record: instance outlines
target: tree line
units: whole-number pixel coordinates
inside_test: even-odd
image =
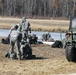
[[[33,18],[34,17],[47,17],[45,18],[52,17],[62,17],[69,18],[70,16],[74,16],[76,13],[75,14],[76,10],[76,0],[0,0],[0,15],[3,16],[14,16],[14,17],[18,16],[19,17],[24,16]]]

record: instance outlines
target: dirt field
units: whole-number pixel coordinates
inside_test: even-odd
[[[33,52],[34,55],[36,55],[36,58],[35,59],[25,60],[20,60],[22,61],[17,60],[13,60],[6,58],[5,59],[5,54],[7,51],[8,49],[9,51],[9,45],[3,45],[1,42],[1,37],[0,40],[0,75],[60,75],[58,74],[62,75],[65,74],[65,75],[69,74],[73,74],[76,75],[76,74],[73,73],[76,73],[76,63],[70,62],[67,61],[65,55],[65,49],[53,48],[51,46],[47,45],[41,45],[43,44],[37,45],[31,45]],[[58,31],[59,29],[64,30],[62,29],[67,30],[69,25],[69,21],[63,20],[44,20],[28,19],[29,23],[30,22],[32,29],[33,30],[40,30],[47,31],[45,30],[52,31]],[[3,28],[8,29],[14,24],[20,23],[21,21],[21,19],[11,18],[1,18],[0,16],[0,28]]]
[[[55,74],[53,75],[61,74],[59,75],[66,74],[66,75],[69,74],[76,73],[76,63],[70,62],[67,61],[65,57],[65,51],[66,50],[57,48],[52,48],[51,46],[45,45],[40,44],[42,45],[31,45],[33,52],[34,55],[36,55],[36,58],[35,59],[25,60],[20,60],[22,61],[17,60],[13,60],[6,58],[5,59],[5,54],[8,49],[9,51],[9,45],[3,45],[1,42],[1,37],[0,39],[0,75],[51,75]]]

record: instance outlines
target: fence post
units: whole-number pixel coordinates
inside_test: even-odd
[[[60,32],[60,39],[62,42],[62,32]]]

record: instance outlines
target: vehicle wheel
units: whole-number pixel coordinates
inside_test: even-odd
[[[70,61],[75,62],[76,62],[76,48],[71,46],[66,46],[66,52],[65,50],[66,54],[66,57],[69,62],[72,62]]]

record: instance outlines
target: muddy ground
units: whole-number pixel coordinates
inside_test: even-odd
[[[55,48],[50,47],[52,46],[40,44],[41,45],[31,45],[33,52],[34,55],[36,55],[36,58],[35,59],[25,60],[20,60],[22,61],[18,60],[14,60],[6,58],[5,59],[5,54],[7,51],[8,49],[9,51],[9,45],[5,45],[1,43],[1,37],[0,39],[0,75],[51,75],[55,74],[53,75],[62,74],[69,74],[76,73],[76,63],[70,62],[67,61],[65,55],[65,49]]]

